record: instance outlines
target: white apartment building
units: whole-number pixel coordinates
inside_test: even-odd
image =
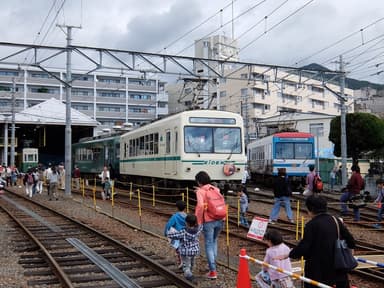
[[[378,90],[370,87],[366,87],[359,90],[354,90],[355,104],[355,110],[359,112],[363,112],[370,113],[374,114],[379,117],[384,118],[384,90]]]
[[[323,81],[317,80],[308,73],[287,72],[287,69],[278,69],[266,66],[255,66],[251,69],[246,68],[236,69],[226,65],[226,74],[231,75],[231,79],[215,78],[215,75],[209,75],[209,70],[198,66],[196,72],[202,77],[198,80],[184,79],[184,83],[179,83],[165,86],[170,96],[169,109],[171,113],[197,107],[223,110],[240,113],[244,118],[245,128],[250,139],[259,137],[258,132],[258,121],[285,112],[317,113],[327,115],[340,115],[340,101],[334,93],[340,93],[340,86],[336,83],[325,83],[332,92],[325,88]],[[239,61],[237,43],[224,36],[213,36],[208,38],[195,41],[195,56],[209,59]],[[345,88],[344,93],[346,98],[347,112],[352,113],[354,109],[353,104],[353,90]]]
[[[72,88],[71,107],[101,123],[104,128],[120,125],[128,122],[134,125],[139,125],[152,121],[160,116],[168,114],[168,96],[164,88],[165,83],[156,79],[148,79],[137,76],[120,75],[105,73],[82,74],[78,71],[72,71]],[[12,91],[13,81],[15,81],[16,91],[14,95],[15,105],[15,112],[18,112],[52,98],[65,102],[66,98],[66,87],[57,78],[65,80],[65,71],[51,69],[50,74],[30,67],[23,69],[0,67],[0,114],[9,114],[12,106]]]
[[[230,80],[220,79],[219,96],[219,109],[234,112],[241,113],[244,118],[246,127],[251,138],[256,138],[261,136],[257,134],[258,121],[285,112],[318,113],[328,115],[340,115],[340,102],[337,96],[328,90],[323,86],[323,82],[301,75],[287,73],[281,70],[269,69],[266,70],[265,67],[255,67],[252,71],[244,70],[235,71],[234,74],[245,80]],[[353,101],[353,90],[345,88],[344,93],[347,100],[346,104],[348,113],[354,112]],[[333,83],[327,83],[326,86],[336,93],[340,93],[340,86]]]

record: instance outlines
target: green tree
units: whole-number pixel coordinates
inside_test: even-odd
[[[362,153],[370,152],[382,148],[384,144],[384,121],[372,114],[366,113],[354,113],[346,115],[347,157],[351,157],[355,161],[360,158]],[[331,122],[330,132],[328,137],[330,141],[334,143],[334,155],[340,157],[341,155],[341,131],[340,116],[336,116]]]

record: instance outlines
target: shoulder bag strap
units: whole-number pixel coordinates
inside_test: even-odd
[[[338,239],[340,239],[340,234],[339,225],[337,220],[333,215],[332,217],[336,224],[337,229]]]

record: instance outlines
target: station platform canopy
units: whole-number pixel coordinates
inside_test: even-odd
[[[30,107],[22,111],[15,113],[15,123],[20,124],[25,124],[56,125],[66,125],[66,104],[54,98],[49,99],[36,105]],[[92,118],[80,112],[75,109],[71,108],[71,126],[82,126],[95,127],[101,124]],[[10,122],[11,115],[7,116],[3,115],[0,115],[0,122],[4,123],[5,121]]]

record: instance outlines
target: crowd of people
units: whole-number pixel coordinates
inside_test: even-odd
[[[295,248],[289,249],[280,233],[269,226],[263,238],[268,247],[265,252],[264,262],[281,268],[288,271],[292,270],[290,259],[305,258],[305,277],[338,288],[349,288],[348,272],[344,271],[338,271],[333,268],[334,254],[334,244],[338,236],[339,226],[341,238],[346,240],[348,247],[353,250],[355,246],[355,240],[341,219],[330,215],[327,211],[327,202],[321,192],[314,189],[314,179],[318,174],[313,166],[309,166],[309,171],[306,178],[305,197],[305,203],[310,220],[305,224],[303,237]],[[225,199],[218,188],[212,183],[209,175],[205,171],[201,171],[194,176],[197,186],[195,192],[197,201],[194,213],[185,213],[186,203],[180,200],[176,202],[177,210],[168,221],[164,229],[164,235],[169,238],[169,242],[175,250],[177,266],[183,270],[184,277],[192,282],[196,282],[193,272],[196,257],[200,254],[200,234],[204,236],[204,248],[207,265],[207,279],[218,279],[217,259],[218,253],[218,239],[223,228],[226,215]],[[47,183],[47,193],[50,200],[58,200],[58,189],[64,189],[65,170],[62,165],[50,165],[45,169],[40,166],[29,169],[22,178],[26,193],[30,198],[36,193],[43,193],[43,182]],[[292,192],[285,168],[280,168],[273,184],[274,203],[269,218],[269,223],[273,224],[278,221],[280,208],[284,206],[287,219],[294,223],[293,213],[290,205]],[[294,287],[290,277],[286,274],[263,266],[255,278],[260,287],[287,288]],[[352,168],[352,175],[340,198],[342,216],[348,212],[346,202],[352,197],[361,193],[364,188],[364,180],[361,176],[359,166],[355,164]],[[245,187],[248,176],[244,176],[242,183],[236,187],[236,194],[238,198],[240,210],[240,224],[249,228],[247,213],[249,200]],[[102,185],[102,199],[108,199],[111,195],[111,189],[114,179],[114,173],[112,167],[105,166],[99,175]],[[374,228],[381,228],[382,215],[384,211],[384,180],[377,180],[377,186],[379,193],[374,202],[378,205],[377,223]],[[76,165],[72,173],[74,187],[79,190],[81,173]],[[354,221],[360,221],[359,208],[354,208]],[[15,184],[12,174],[15,170],[10,169],[9,185]],[[311,284],[305,283],[305,288],[316,287]],[[225,214],[221,211],[219,205],[224,206]],[[8,180],[8,175],[3,176]]]
[[[341,218],[333,216],[328,213],[327,199],[322,195],[322,191],[317,190],[311,185],[318,174],[312,165],[306,178],[306,188],[309,192],[305,196],[305,203],[308,213],[308,219],[304,229],[303,237],[296,247],[291,249],[286,245],[280,232],[269,225],[263,239],[268,247],[265,253],[264,262],[287,271],[292,271],[291,259],[305,259],[305,277],[336,288],[349,288],[348,271],[335,269],[333,265],[335,256],[335,243],[338,238],[344,239],[352,254],[355,247],[355,239]],[[200,248],[198,239],[201,232],[204,236],[204,244],[205,255],[208,266],[206,277],[210,279],[218,279],[217,262],[218,238],[223,228],[224,219],[212,217],[209,211],[209,203],[219,189],[211,184],[210,176],[205,172],[201,171],[195,177],[197,185],[196,192],[197,204],[194,213],[185,213],[185,203],[181,201],[176,202],[177,210],[166,224],[164,235],[168,237],[176,252],[178,265],[183,271],[186,279],[194,281],[193,272],[193,264]],[[273,181],[274,204],[270,215],[269,224],[274,224],[278,220],[281,207],[285,208],[286,216],[289,221],[294,222],[290,201],[292,193],[289,180],[284,169],[278,169],[278,174]],[[292,279],[280,270],[271,269],[266,266],[262,266],[261,270],[255,277],[258,287],[289,288],[294,288]],[[238,185],[235,190],[239,203],[240,224],[249,228],[249,223],[246,217],[248,206],[248,197],[244,192],[243,185]],[[364,182],[361,177],[358,166],[352,166],[352,175],[346,187],[348,193],[355,194],[360,193],[364,188]],[[378,206],[378,221],[377,228],[380,228],[384,206],[384,180],[377,180],[377,186],[380,192],[375,200]],[[304,283],[305,288],[316,287],[312,284]],[[348,199],[342,196],[342,207]]]
[[[59,200],[58,190],[65,190],[65,171],[63,163],[61,163],[58,165],[52,165],[50,162],[46,168],[40,162],[37,167],[32,167],[28,168],[27,172],[21,176],[22,182],[25,188],[25,194],[31,198],[36,194],[42,194],[44,190],[45,186],[46,190],[49,200]]]
[[[36,194],[42,194],[45,188],[50,200],[58,200],[58,190],[65,190],[65,169],[63,163],[56,165],[49,163],[47,167],[40,163],[35,167],[29,167],[25,173],[21,172],[16,166],[12,166],[0,165],[0,181],[2,186],[17,186],[21,187],[24,186],[26,195],[31,198]],[[76,189],[80,189],[80,177],[81,177],[79,168],[75,166],[72,177],[73,177],[74,185]]]

